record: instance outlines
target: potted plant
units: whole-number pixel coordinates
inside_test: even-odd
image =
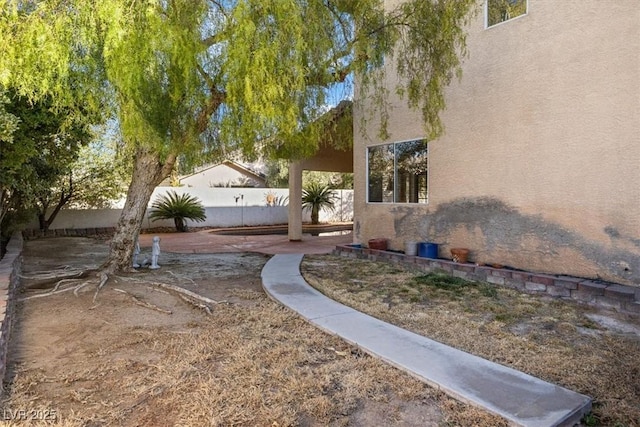
[[[451,248],[450,251],[452,256],[452,260],[457,263],[466,263],[468,258],[469,250],[470,249],[464,248]]]

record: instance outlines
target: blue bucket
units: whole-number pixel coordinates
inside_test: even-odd
[[[418,256],[420,257],[438,259],[438,244],[427,242],[420,242],[418,245]]]

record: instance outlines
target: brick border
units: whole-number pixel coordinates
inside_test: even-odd
[[[0,262],[0,320],[1,324],[0,329],[0,379],[3,379],[6,371],[6,362],[8,345],[15,313],[15,302],[16,292],[22,268],[22,262],[23,238],[21,233],[14,233],[8,243],[5,255]]]
[[[557,298],[569,299],[594,306],[611,309],[627,314],[640,315],[640,287],[635,287],[568,276],[545,274],[485,266],[468,263],[456,263],[450,260],[426,258],[406,255],[400,252],[386,251],[363,248],[356,245],[337,245],[333,252],[334,255],[412,265],[425,272],[444,272],[450,275],[464,279],[487,282],[500,286],[513,288],[523,292],[534,294],[544,294]]]
[[[77,229],[73,228],[69,229],[52,229],[45,232],[35,229],[27,229],[22,231],[22,235],[25,240],[31,240],[48,237],[81,237],[104,236],[111,236],[115,233],[116,227],[105,227],[103,228],[81,228]]]

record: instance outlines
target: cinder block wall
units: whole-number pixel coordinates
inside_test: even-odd
[[[6,370],[6,359],[10,335],[15,313],[15,298],[22,265],[22,259],[23,239],[20,233],[14,233],[9,242],[7,248],[7,252],[0,262],[0,320],[1,324],[0,329],[0,379],[4,378]]]

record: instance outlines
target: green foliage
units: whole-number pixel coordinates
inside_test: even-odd
[[[208,2],[204,0],[175,0],[170,2],[106,0],[97,3],[89,0],[47,1],[26,4],[17,0],[9,0],[0,15],[0,30],[5,36],[0,44],[0,84],[10,84],[31,95],[53,94],[58,104],[71,105],[81,96],[93,108],[115,107],[127,145],[153,147],[162,157],[173,151],[182,153],[187,163],[204,151],[218,153],[227,148],[240,148],[248,158],[260,154],[296,159],[313,153],[326,129],[317,120],[325,109],[327,89],[354,72],[365,89],[363,96],[374,94],[384,112],[385,92],[382,88],[386,59],[395,56],[397,70],[403,80],[398,90],[406,95],[411,105],[421,109],[430,137],[442,131],[437,114],[444,106],[442,89],[459,70],[458,52],[464,51],[464,26],[474,0],[407,0],[386,14],[381,0],[286,0],[241,0],[226,2]]]
[[[19,122],[19,118],[12,114],[6,111],[5,104],[9,103],[9,100],[4,93],[0,91],[0,141],[2,144],[4,150],[8,145],[13,143],[13,134],[17,128]]]
[[[10,103],[5,106],[6,111],[20,120],[13,132],[11,141],[4,143],[0,154],[0,190],[2,194],[2,220],[9,211],[14,211],[13,217],[25,217],[21,211],[36,207],[41,211],[47,210],[53,189],[59,185],[60,179],[70,173],[72,164],[76,161],[80,148],[89,141],[92,135],[89,126],[89,117],[82,119],[78,114],[71,114],[68,108],[54,109],[51,99],[44,97],[32,101],[11,91]],[[67,201],[64,195],[56,195],[56,200],[63,204]],[[0,227],[9,228],[8,221]]]
[[[282,159],[268,159],[265,163],[266,186],[273,188],[288,188],[289,170],[289,161]]]
[[[19,118],[7,111],[5,106],[9,101],[5,94],[0,91],[0,187],[0,226],[11,205],[12,193],[16,183],[15,176],[16,172],[25,160],[33,151],[31,147],[14,144],[14,134],[17,129],[19,122]]]
[[[475,0],[441,0],[437,1],[417,0],[408,0],[401,3],[387,18],[386,25],[392,28],[390,40],[395,43],[393,51],[389,50],[386,66],[376,68],[361,77],[362,85],[361,98],[369,98],[375,108],[361,119],[367,121],[373,112],[378,113],[381,125],[379,133],[383,140],[388,138],[387,128],[388,116],[387,105],[388,89],[385,85],[385,75],[390,72],[397,73],[400,81],[395,88],[396,93],[406,98],[410,107],[421,111],[427,139],[432,141],[444,131],[438,113],[445,108],[444,89],[455,76],[461,77],[460,57],[466,55],[466,36],[465,27],[473,13],[477,12]]]
[[[312,182],[303,190],[302,199],[302,205],[303,209],[311,209],[311,216],[312,224],[319,224],[319,211],[325,208],[330,210],[334,210],[334,203],[336,199],[334,191],[327,185],[323,185],[316,182]]]
[[[149,218],[154,221],[162,219],[173,219],[176,227],[177,231],[183,232],[187,231],[187,227],[185,219],[189,219],[194,221],[201,222],[206,220],[205,210],[199,199],[186,193],[179,195],[174,191],[171,191],[164,196],[159,197],[153,204]]]
[[[308,185],[312,183],[316,183],[322,185],[328,185],[334,189],[353,189],[353,173],[343,173],[316,171],[309,171],[305,170],[303,173],[303,181]],[[266,160],[266,168],[265,173],[268,187],[275,188],[287,188],[289,176],[288,161],[281,159]]]
[[[321,185],[327,185],[333,189],[353,189],[353,173],[340,173],[334,172],[312,171],[303,171],[303,180],[307,185],[314,183]]]
[[[65,184],[71,183],[71,187],[67,187],[66,194],[73,194],[68,207],[80,209],[91,209],[110,208],[116,200],[124,195],[126,188],[126,183],[129,178],[128,171],[131,160],[127,158],[114,147],[113,142],[95,141],[79,150],[77,160],[69,167],[69,174],[65,176],[60,184],[59,188],[64,188]]]
[[[10,87],[31,100],[48,100],[53,111],[67,111],[68,117],[81,119],[98,114],[116,117],[126,150],[136,154],[130,194],[137,199],[149,200],[153,187],[169,175],[178,156],[184,166],[217,158],[239,149],[249,160],[255,157],[297,159],[314,154],[322,138],[350,129],[342,122],[327,123],[320,119],[326,110],[327,90],[339,83],[357,78],[362,90],[358,97],[372,97],[382,119],[381,128],[384,135],[387,102],[384,75],[393,58],[402,83],[396,90],[406,95],[410,105],[422,111],[428,138],[433,138],[443,130],[437,114],[444,108],[443,88],[459,70],[459,53],[464,53],[464,24],[475,0],[407,0],[394,10],[385,12],[383,0],[232,0],[228,1],[186,0],[63,0],[6,0],[0,11],[0,87]],[[143,216],[138,203],[129,204],[136,218],[121,222],[139,227]],[[121,250],[120,266],[130,261],[130,254]],[[344,144],[344,140],[329,138],[331,144]]]
[[[104,142],[96,141],[79,149],[75,160],[59,171],[56,175],[51,177],[51,181],[43,181],[36,195],[35,206],[41,230],[47,230],[53,222],[61,209],[65,207],[70,207],[79,209],[100,208],[109,208],[115,200],[125,193],[127,174],[124,167],[130,163]]]

